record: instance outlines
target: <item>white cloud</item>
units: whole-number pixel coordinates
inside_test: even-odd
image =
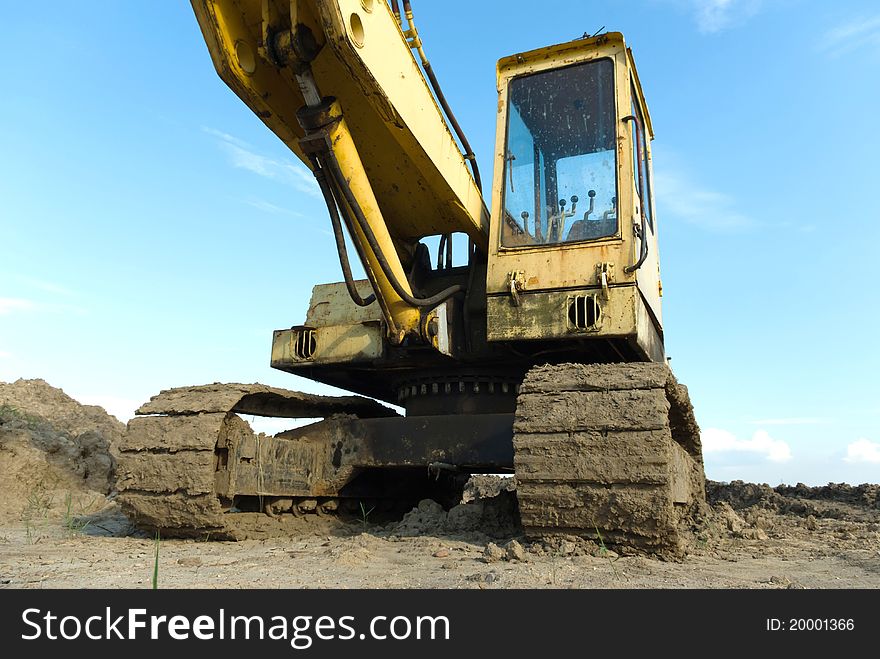
[[[713,231],[734,231],[748,228],[756,224],[753,220],[736,209],[736,200],[727,194],[703,187],[682,170],[668,167],[658,169],[654,175],[654,189],[658,207],[661,217],[668,214],[694,225]]]
[[[58,295],[69,296],[74,296],[75,292],[64,286],[52,282],[21,275],[16,278],[22,282],[33,288],[46,292]]]
[[[837,57],[864,47],[880,47],[880,14],[869,17],[863,17],[838,25],[827,32],[820,44],[820,49],[826,52],[832,57]]]
[[[843,461],[853,463],[880,463],[880,443],[871,441],[865,438],[861,438],[847,445],[847,454]]]
[[[289,215],[295,217],[304,217],[301,213],[296,212],[276,205],[261,199],[243,199],[242,203],[267,213]]]
[[[244,149],[252,149],[251,145],[245,141],[219,130],[210,127],[202,126],[201,129],[205,133],[213,136],[224,142],[230,143],[238,146]]]
[[[10,352],[4,351],[0,351],[0,359],[4,359],[9,358],[12,356]]]
[[[242,140],[221,131],[203,126],[202,131],[218,139],[221,147],[226,153],[233,167],[244,169],[265,178],[278,181],[292,187],[298,191],[314,197],[320,197],[321,193],[312,175],[304,165],[298,161],[284,161],[265,156],[256,152],[251,146]]]
[[[16,311],[30,311],[36,309],[38,305],[34,301],[22,298],[0,297],[0,315],[10,314]]]
[[[704,453],[723,452],[744,452],[760,454],[767,460],[773,462],[787,462],[793,457],[789,446],[785,441],[774,439],[764,430],[756,430],[751,439],[745,440],[737,438],[734,434],[724,430],[712,428],[706,428],[701,433]]]
[[[49,303],[45,303],[23,298],[0,297],[0,315],[10,314],[16,312],[43,312],[62,313],[66,312],[81,315],[86,315],[86,310],[76,305]]]
[[[716,33],[743,23],[759,12],[765,2],[761,0],[690,0],[699,31],[707,34]]]

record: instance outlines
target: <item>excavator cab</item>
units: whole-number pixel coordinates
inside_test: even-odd
[[[499,111],[488,274],[488,337],[490,341],[570,339],[577,336],[600,339],[612,355],[627,361],[662,361],[663,355],[659,275],[651,180],[650,140],[652,132],[634,63],[620,33],[610,33],[508,57],[498,62]]]

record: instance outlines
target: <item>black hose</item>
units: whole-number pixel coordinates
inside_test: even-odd
[[[408,304],[415,307],[432,307],[436,306],[458,293],[465,290],[463,286],[456,284],[428,298],[415,298],[402,287],[391,268],[360,206],[342,172],[334,152],[327,148],[322,154],[331,177],[337,188],[341,191],[347,206],[354,215],[358,225],[363,233],[385,276],[398,296]],[[339,204],[340,210],[344,210],[344,204]]]
[[[478,189],[482,193],[482,189],[481,178],[475,155],[464,133],[446,100],[438,81],[434,73],[430,64],[426,59],[423,63],[423,68],[436,95],[438,100],[462,146],[465,151],[464,158],[469,161],[473,174],[474,181]]]
[[[469,270],[468,273],[467,287],[463,304],[463,312],[462,317],[465,336],[465,344],[468,352],[472,352],[472,343],[470,329],[470,310],[475,281],[475,274],[477,266],[477,253],[473,239],[468,237],[468,257],[467,261]]]
[[[452,269],[452,234],[441,234],[438,248],[436,269]],[[445,253],[445,265],[444,262],[444,251]]]
[[[358,306],[365,307],[373,303],[376,299],[375,294],[371,294],[366,298],[361,297],[353,279],[338,211],[335,199],[323,171],[320,167],[317,158],[311,158],[313,166],[313,173],[325,200],[331,220],[335,240],[346,287],[353,302]]]
[[[422,47],[421,51],[422,59],[422,66],[427,76],[431,86],[452,128],[459,140],[464,151],[464,158],[469,161],[473,174],[474,182],[482,195],[482,189],[481,178],[475,155],[463,131],[445,97]],[[411,0],[403,0],[404,9],[408,16],[412,16]],[[410,28],[415,29],[410,18]],[[395,0],[392,5],[397,5]]]
[[[447,240],[448,234],[442,234],[439,243],[438,247],[436,269],[439,270],[443,267],[443,256],[445,245]]]

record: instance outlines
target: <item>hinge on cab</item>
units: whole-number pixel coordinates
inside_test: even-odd
[[[613,275],[614,263],[603,262],[596,265],[596,275],[598,284],[602,287],[602,295],[607,301],[609,294],[609,285],[613,280]]]
[[[508,287],[514,306],[520,306],[520,298],[519,293],[525,289],[526,285],[525,275],[524,271],[512,271],[508,273]]]

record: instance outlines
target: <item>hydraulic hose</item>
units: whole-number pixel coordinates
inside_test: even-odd
[[[474,181],[478,189],[482,192],[481,178],[475,155],[471,146],[450,107],[447,102],[437,79],[428,60],[423,58],[422,64],[431,85],[455,133],[459,139],[463,148],[465,151],[464,156],[469,162],[473,173]]]
[[[341,268],[347,290],[353,302],[358,306],[365,307],[373,303],[376,299],[375,294],[371,294],[366,298],[361,297],[353,279],[336,201],[323,170],[319,165],[317,158],[312,157],[313,173],[322,193],[329,212]]]
[[[336,187],[342,194],[346,204],[338,204],[340,209],[344,214],[346,205],[353,214],[358,226],[366,238],[369,246],[376,258],[383,273],[398,296],[411,306],[420,308],[437,306],[454,295],[466,289],[460,285],[453,285],[434,295],[426,298],[416,298],[404,289],[396,277],[380,247],[376,238],[359,204],[343,174],[334,152],[330,149],[322,150],[323,163],[328,170],[332,180]]]
[[[413,38],[412,47],[416,48],[420,56],[422,67],[435,94],[454,132],[458,138],[464,151],[464,158],[469,161],[473,174],[474,181],[482,195],[482,187],[480,174],[475,155],[464,133],[446,99],[424,51],[413,20],[413,14],[410,0],[403,0],[403,5],[406,18],[409,25],[409,33]],[[393,0],[392,7],[396,7],[397,1]]]
[[[439,241],[437,257],[437,269],[448,269],[452,268],[452,234],[442,234]],[[445,253],[445,264],[444,261],[444,251]]]

